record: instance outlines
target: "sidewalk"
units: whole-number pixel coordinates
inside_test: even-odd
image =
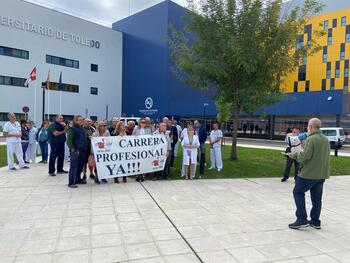
[[[95,185],[91,182],[76,189],[67,188],[67,175],[48,177],[46,165],[35,164],[28,170],[9,171],[4,168],[0,169],[0,263],[27,262],[102,263],[115,262],[174,262],[178,263],[195,262],[224,262],[350,262],[350,177],[334,177],[326,183],[323,216],[323,230],[308,229],[298,231],[290,230],[286,227],[294,218],[294,205],[291,192],[293,185],[292,181],[282,184],[278,179],[262,179],[210,180],[145,182],[144,186],[131,180],[126,184],[113,184]]]

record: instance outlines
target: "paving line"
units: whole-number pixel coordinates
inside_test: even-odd
[[[181,237],[197,258],[200,261],[198,262],[204,263],[203,261],[194,249],[186,239],[173,222],[170,218],[162,208],[160,205],[148,190],[143,183],[140,182],[140,184],[143,188],[145,190],[155,203],[165,216],[175,229]]]

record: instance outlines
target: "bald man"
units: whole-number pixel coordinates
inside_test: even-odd
[[[300,172],[297,178],[293,192],[296,208],[296,215],[297,219],[294,223],[289,224],[289,228],[296,229],[304,228],[310,226],[316,229],[321,229],[321,223],[320,218],[322,202],[323,185],[326,179],[328,179],[330,175],[330,144],[326,136],[323,135],[320,130],[321,122],[318,118],[311,118],[308,123],[308,137],[305,141],[304,150],[300,153],[296,155],[288,154],[290,157],[298,160],[300,164]],[[305,192],[310,191],[310,194],[312,203],[312,207],[310,215],[311,219],[309,222],[307,219],[307,214],[305,204]]]

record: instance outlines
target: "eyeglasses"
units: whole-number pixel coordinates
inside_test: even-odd
[[[146,124],[146,122],[142,121],[141,124]]]

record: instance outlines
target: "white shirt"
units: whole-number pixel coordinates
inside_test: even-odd
[[[15,123],[7,122],[4,126],[3,131],[6,132],[11,135],[15,135],[21,132],[21,128],[20,124],[16,121]],[[6,137],[6,142],[10,143],[13,142],[21,142],[21,138],[19,137]]]
[[[187,128],[184,128],[181,133],[180,138],[183,139],[187,134]]]
[[[29,132],[29,143],[31,144],[36,143],[36,139],[38,131],[39,130],[35,127],[32,127],[30,131]]]
[[[182,129],[181,126],[177,124],[176,126],[178,134],[178,138],[181,138]]]
[[[221,145],[221,138],[223,137],[222,131],[218,129],[219,130],[212,130],[210,134],[210,142],[213,142],[220,138],[220,140],[212,145],[214,146],[212,147],[220,147]]]
[[[145,135],[145,129],[144,128],[140,128],[139,132],[140,134],[138,135]]]

